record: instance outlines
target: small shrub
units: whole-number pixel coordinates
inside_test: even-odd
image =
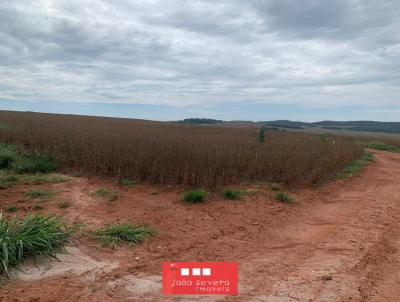
[[[20,219],[15,218],[10,221],[3,218],[0,213],[0,241],[1,245],[0,254],[0,273],[4,274],[8,276],[10,268],[16,266],[26,259],[38,256],[46,256],[55,257],[55,253],[63,249],[64,245],[68,240],[69,232],[62,221],[56,217],[49,216],[33,215]]]
[[[53,197],[55,193],[51,191],[43,189],[32,189],[27,192],[24,194],[28,197],[34,199],[42,199],[49,198]]]
[[[266,128],[262,127],[261,129],[260,127],[258,134],[259,134],[258,137],[258,141],[262,143],[265,141],[265,134]]]
[[[184,192],[183,196],[183,200],[189,203],[197,203],[202,202],[206,199],[207,195],[207,192],[201,189],[193,189],[195,190],[191,190]]]
[[[278,192],[275,196],[276,199],[281,202],[286,203],[293,203],[294,201],[294,199],[285,193],[283,192]]]
[[[0,169],[5,169],[10,167],[13,160],[13,157],[5,154],[1,154],[0,157]]]
[[[105,228],[95,232],[95,237],[101,241],[103,245],[113,247],[113,248],[121,244],[126,244],[130,246],[136,244],[143,242],[146,239],[151,237],[156,233],[153,229],[148,226],[142,225],[137,225],[129,223],[125,223],[123,224],[111,224],[106,227]]]
[[[8,207],[7,206],[6,211],[10,213],[18,211],[18,208],[15,206],[13,205]]]
[[[234,200],[232,199],[237,199],[244,195],[244,191],[242,190],[231,189],[227,188],[228,189],[223,190],[222,194],[224,198]]]
[[[35,205],[34,207],[33,205],[33,210],[42,210],[44,207],[41,205]]]
[[[7,144],[0,144],[0,169],[5,169],[10,168],[13,162],[17,159],[18,155],[18,150],[16,146],[15,145]]]
[[[59,202],[58,207],[61,209],[69,208],[71,206],[71,202],[65,201],[60,203]]]

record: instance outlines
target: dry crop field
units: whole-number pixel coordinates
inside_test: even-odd
[[[362,155],[363,147],[346,138],[308,134],[267,131],[265,142],[258,142],[258,129],[242,128],[229,128],[213,126],[195,126],[137,120],[96,117],[46,114],[25,112],[20,113],[0,111],[0,142],[14,143],[27,149],[45,153],[60,161],[63,167],[74,168],[88,174],[123,178],[127,177],[138,182],[149,182],[155,184],[173,184],[214,189],[228,184],[263,181],[279,182],[285,184],[315,184],[339,171],[348,164]]]

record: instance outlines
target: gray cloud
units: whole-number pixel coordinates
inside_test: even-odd
[[[166,0],[139,1],[35,0],[0,1],[0,99],[17,100],[36,100],[78,102],[112,102],[149,104],[196,105],[241,101],[316,104],[388,105],[400,103],[400,34],[400,2],[387,0],[337,0],[333,1],[301,0],[297,1],[281,0],[170,1]]]

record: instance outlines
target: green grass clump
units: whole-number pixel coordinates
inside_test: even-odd
[[[369,152],[366,151],[360,159],[357,159],[353,161],[348,165],[345,167],[343,173],[340,173],[339,176],[340,178],[344,178],[349,176],[355,174],[359,173],[365,165],[369,162],[373,161],[373,154]]]
[[[374,157],[372,153],[370,152],[365,151],[361,159],[365,162],[370,162],[374,160]]]
[[[293,203],[294,201],[294,199],[285,193],[283,192],[278,192],[275,196],[276,199],[281,202],[286,203]]]
[[[44,199],[53,197],[55,193],[52,191],[47,190],[43,189],[31,189],[25,193],[26,196],[33,199]]]
[[[106,199],[111,202],[117,200],[120,196],[118,192],[106,189],[107,188],[97,188],[95,192],[96,195],[105,199]]]
[[[15,205],[11,205],[13,206],[10,206],[6,208],[6,212],[9,212],[10,213],[18,211],[18,209]]]
[[[126,177],[124,177],[119,180],[115,182],[118,184],[124,186],[132,186],[136,184],[136,182],[135,181],[130,179]]]
[[[8,276],[10,268],[18,265],[26,259],[33,258],[37,256],[46,256],[55,257],[55,253],[63,250],[64,246],[68,238],[69,232],[62,221],[56,217],[50,216],[32,215],[22,219],[18,219],[14,217],[11,221],[5,219],[0,215],[0,273]]]
[[[377,141],[374,141],[367,143],[366,147],[369,148],[379,150],[394,152],[400,152],[400,149],[394,146],[387,144],[383,142]]]
[[[364,163],[361,159],[359,159],[352,161],[350,164],[345,167],[344,172],[347,174],[354,174],[360,172],[362,168]]]
[[[207,197],[207,192],[201,189],[195,189],[193,190],[189,190],[183,193],[183,200],[189,203],[199,203],[205,201],[205,200]]]
[[[224,198],[233,200],[234,199],[239,199],[241,196],[245,194],[245,192],[244,190],[240,190],[227,188],[223,190],[222,194]]]
[[[113,247],[113,248],[119,245],[125,244],[130,246],[136,244],[143,242],[144,240],[153,236],[155,232],[151,227],[143,225],[137,225],[129,223],[124,223],[122,224],[111,224],[107,226],[103,229],[99,230],[94,233],[95,237],[101,241],[103,245]]]
[[[5,189],[19,181],[19,178],[13,175],[9,175],[7,172],[1,171],[0,172],[0,189]]]

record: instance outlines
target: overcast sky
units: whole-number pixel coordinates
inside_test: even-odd
[[[400,0],[234,0],[172,1],[166,0],[138,1],[118,0],[113,1],[87,0],[1,0],[0,8],[0,108],[7,109],[124,116],[165,120],[196,116],[230,119],[259,120],[287,118],[302,120],[349,119],[400,120]]]

